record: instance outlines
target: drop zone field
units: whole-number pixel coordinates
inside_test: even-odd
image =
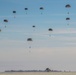
[[[76,75],[76,72],[3,72],[1,73],[0,74],[1,75]]]

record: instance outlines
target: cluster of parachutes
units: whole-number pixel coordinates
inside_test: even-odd
[[[28,12],[29,8],[24,8],[24,9],[26,12],[27,15],[27,10]],[[15,9],[13,12],[14,16],[15,19],[16,12]],[[44,7],[40,7],[39,10],[42,10],[40,11],[44,10]],[[42,15],[42,12],[41,13]]]
[[[66,4],[65,6],[67,9],[71,8],[71,5],[70,4]],[[69,25],[70,16],[69,18],[69,16],[65,19],[68,21],[67,25]],[[68,10],[67,12],[68,16],[70,14]]]
[[[29,48],[31,48],[31,44],[30,43],[33,42],[33,38],[29,38],[31,37],[27,38],[28,43],[29,41]],[[54,29],[50,28],[49,27],[48,32],[52,32],[53,30]],[[35,28],[35,25],[31,26],[34,28]],[[51,34],[50,33],[50,35],[51,35]]]
[[[42,10],[40,11],[44,10],[44,7],[40,7],[39,10]],[[24,8],[26,12],[27,15],[28,8]],[[41,13],[42,15],[42,12]]]
[[[25,40],[29,43],[29,49],[30,47],[31,49],[31,44],[30,43],[33,42],[33,38],[29,37]],[[7,25],[8,21],[9,23],[8,19],[4,19],[3,21],[5,24],[4,28],[5,27],[6,29]],[[48,28],[47,30],[48,32],[52,32],[54,30],[52,28]],[[16,11],[15,10],[13,11],[12,12],[14,16],[15,19],[16,17]],[[35,31],[36,26],[34,25],[32,25],[32,27],[34,30]],[[24,9],[26,12],[27,15],[28,8],[24,8]],[[41,10],[41,11],[45,9],[42,7],[40,7],[39,10]],[[0,33],[2,31],[0,28]],[[41,14],[43,14],[42,11]],[[50,33],[50,35],[51,35],[51,34]]]
[[[72,7],[71,6],[70,4],[66,4],[65,7],[66,8],[68,9]],[[31,38],[27,38],[27,41],[32,42],[34,40]],[[54,30],[51,28],[48,29],[49,33],[50,32]],[[70,19],[70,17],[66,17],[66,20],[69,21]],[[40,10],[44,10],[44,8],[42,7],[40,7]],[[28,8],[25,8],[25,10],[28,10]],[[69,16],[69,11],[67,13]],[[66,24],[69,25],[69,22]],[[31,48],[31,46],[28,47]],[[36,26],[31,26],[34,27]],[[26,13],[27,15],[27,12]],[[41,14],[42,14],[42,13],[41,12]]]
[[[68,9],[72,7],[71,6],[70,4],[66,4],[65,7],[66,8]],[[28,42],[32,42],[34,40],[31,38],[27,38],[27,39]],[[70,17],[69,16],[65,18],[67,19],[65,20],[69,21],[70,19]],[[51,32],[54,30],[51,28],[49,28],[48,31]],[[44,8],[42,7],[39,8],[40,10],[44,10]],[[70,14],[68,10],[67,13],[69,15]],[[34,28],[35,28],[35,25],[31,26]],[[27,8],[24,9],[27,10],[29,9]],[[66,24],[69,25],[69,22]],[[26,10],[26,15],[27,13],[27,12]],[[31,48],[31,46],[28,47]],[[42,15],[42,12],[41,13]]]
[[[30,37],[28,37],[27,40],[28,42],[32,42],[34,40]],[[71,6],[70,4],[66,4],[65,7],[66,8],[68,9],[72,7]],[[14,17],[15,19],[16,17],[16,11],[15,10],[13,11]],[[51,32],[54,30],[52,28],[48,28],[48,31]],[[24,8],[24,9],[26,12],[27,15],[27,11],[30,10],[28,8]],[[8,23],[8,19],[6,19],[2,20],[6,23]],[[70,16],[66,17],[67,22],[68,21],[70,20],[70,17],[68,17]],[[39,10],[42,10],[40,11],[44,10],[44,7],[40,7]],[[31,27],[35,28],[37,26],[34,25]],[[68,10],[67,13],[69,15],[69,12]],[[2,31],[0,28],[0,33]],[[69,25],[69,22],[68,23],[67,25]],[[31,46],[28,47],[31,48]],[[6,24],[5,27],[6,29]],[[42,15],[42,12],[41,13]]]
[[[6,23],[8,23],[8,19],[4,19],[3,21],[5,24],[5,29],[6,27]],[[16,18],[16,10],[12,11],[13,15],[14,13],[14,18]],[[24,9],[26,12],[27,15],[27,11],[30,10],[28,8],[24,8]],[[44,10],[44,7],[40,7],[39,10],[42,10],[40,11]],[[0,33],[2,30],[3,29],[0,29]],[[35,26],[32,27],[35,28]],[[42,15],[42,12],[41,13]]]

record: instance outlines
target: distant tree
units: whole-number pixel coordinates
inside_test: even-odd
[[[48,68],[45,69],[46,72],[50,72],[51,70]]]

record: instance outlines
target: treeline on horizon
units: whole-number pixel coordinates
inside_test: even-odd
[[[46,70],[7,70],[4,72],[61,72],[63,71],[53,70],[52,70],[48,68],[44,69]]]

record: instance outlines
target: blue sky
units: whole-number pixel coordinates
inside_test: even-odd
[[[64,70],[70,70],[75,71],[76,69],[76,63],[75,59],[76,55],[76,20],[76,13],[75,9],[76,5],[76,1],[75,0],[71,1],[73,0],[0,0],[0,29],[2,30],[0,33],[0,71],[2,71],[14,69],[18,70],[21,69],[25,70],[30,69],[44,69],[48,67],[51,69]],[[65,8],[66,3],[71,5],[71,8]],[[33,40],[32,42],[28,41],[27,42],[27,38],[32,38]],[[71,20],[68,21],[67,22],[66,17],[70,17]],[[25,13],[27,12],[23,9],[27,7],[28,8],[27,13],[27,14]],[[8,21],[8,23],[6,23],[2,20],[7,19]],[[53,31],[48,31],[49,27],[53,29]],[[44,7],[44,10],[39,10],[40,7]],[[11,13],[15,10],[16,12],[16,14]],[[36,27],[34,28],[31,26],[35,25]],[[69,12],[69,14],[66,13]],[[69,25],[66,24],[70,23],[69,24]],[[31,48],[28,47],[31,46]],[[14,17],[15,15],[15,19]],[[5,27],[6,25],[6,29]]]

